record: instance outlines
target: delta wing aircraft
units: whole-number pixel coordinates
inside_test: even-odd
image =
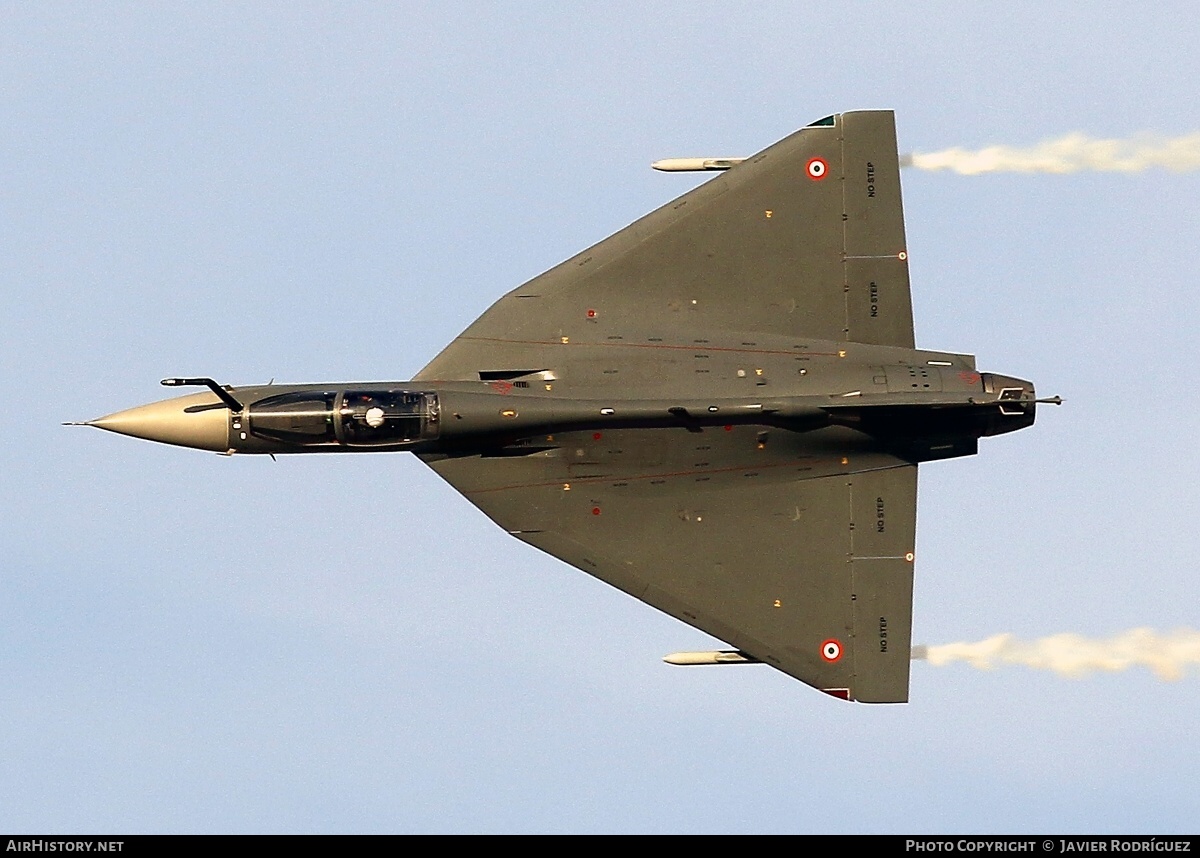
[[[409,382],[227,387],[207,378],[170,378],[164,386],[206,386],[206,391],[122,411],[86,424],[126,435],[228,454],[411,451],[510,534],[731,645],[728,650],[667,656],[673,664],[765,663],[836,697],[869,703],[908,700],[918,463],[977,453],[978,439],[1030,426],[1038,401],[1030,382],[977,371],[974,356],[915,349],[894,117],[888,110],[827,116],[748,159],[681,159],[655,164],[661,169],[717,169],[721,174],[501,298]]]

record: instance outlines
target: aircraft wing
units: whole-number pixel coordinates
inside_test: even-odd
[[[675,333],[747,332],[913,348],[914,340],[894,117],[890,110],[840,113],[806,127],[502,297],[416,376],[423,380],[475,380],[500,348],[555,343],[578,332],[584,321],[633,320],[648,328]]]
[[[625,430],[574,433],[531,439],[488,455],[423,459],[489,517],[518,538],[819,689],[862,702],[904,702],[908,695],[917,467],[874,449],[866,437],[840,428],[801,435],[737,426],[690,433],[683,429]]]

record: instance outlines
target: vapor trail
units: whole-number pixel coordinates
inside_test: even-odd
[[[1054,635],[1031,641],[1022,641],[1009,634],[999,634],[978,642],[912,647],[912,659],[925,659],[937,667],[961,660],[978,669],[989,670],[999,665],[1016,664],[1036,669],[1049,670],[1066,677],[1078,678],[1095,671],[1119,672],[1136,665],[1147,667],[1163,680],[1174,681],[1183,677],[1186,666],[1200,664],[1200,632],[1184,629],[1162,634],[1148,628],[1136,628],[1106,639],[1091,639],[1068,633]]]
[[[1124,139],[1092,139],[1081,133],[1075,133],[1024,148],[999,145],[973,151],[955,147],[931,153],[913,153],[902,157],[901,165],[930,171],[949,170],[964,175],[976,175],[993,172],[1049,173],[1062,174],[1080,171],[1093,171],[1133,173],[1156,167],[1178,172],[1200,170],[1200,132],[1169,138],[1147,133]]]

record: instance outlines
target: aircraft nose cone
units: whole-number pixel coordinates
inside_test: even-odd
[[[202,393],[152,403],[114,413],[88,422],[87,425],[129,436],[174,445],[221,452],[229,450],[229,424],[230,412],[212,393]]]

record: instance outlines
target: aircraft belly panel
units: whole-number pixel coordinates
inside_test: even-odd
[[[888,393],[926,393],[943,391],[943,381],[940,369],[926,364],[913,363],[905,365],[885,367]]]

